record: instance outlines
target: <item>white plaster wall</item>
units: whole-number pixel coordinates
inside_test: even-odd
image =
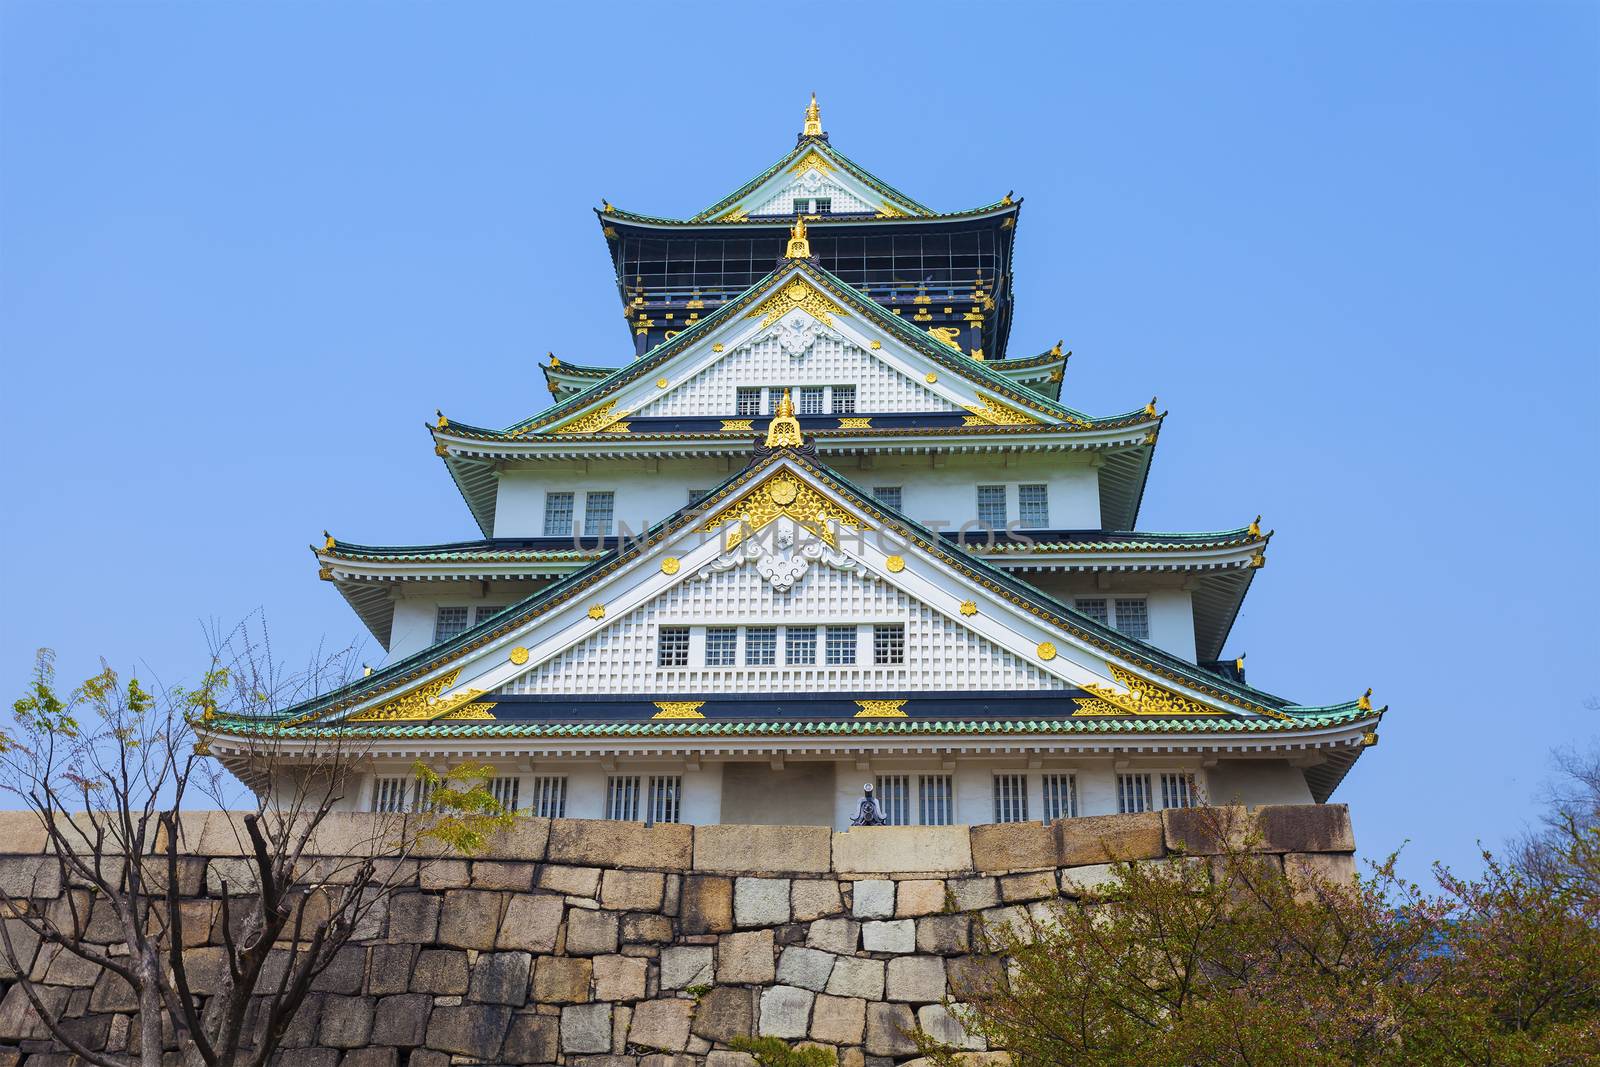
[[[469,622],[476,618],[476,609],[481,606],[504,607],[521,600],[533,587],[517,591],[492,587],[486,592],[482,582],[442,582],[419,588],[414,595],[398,596],[396,600],[387,659],[392,663],[433,645],[438,608],[442,606],[466,606],[474,610],[469,616]]]
[[[1190,593],[1182,589],[1152,589],[1146,594],[1150,631],[1150,641],[1156,646],[1192,662],[1196,659],[1197,651],[1192,601]]]
[[[1238,760],[1222,760],[1207,775],[1209,801],[1216,804],[1242,804],[1248,807],[1267,805],[1312,803],[1313,799],[1302,771],[1284,761]]]
[[[496,537],[544,537],[545,492],[550,491],[573,491],[576,530],[583,530],[585,493],[589,491],[614,491],[614,530],[620,533],[623,524],[636,534],[688,504],[688,489],[712,489],[728,478],[735,468],[728,460],[684,460],[651,463],[613,461],[604,463],[543,464],[533,467],[508,469],[500,473],[494,531]]]

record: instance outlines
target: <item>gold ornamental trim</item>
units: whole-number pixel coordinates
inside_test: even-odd
[[[587,614],[590,619],[599,620],[605,617],[606,611],[605,605],[597,603],[593,605],[587,610]]]
[[[862,531],[873,529],[865,520],[841,507],[786,469],[770,476],[708,519],[697,528],[697,532],[708,532],[731,525],[725,538],[727,549],[740,543],[745,535],[756,533],[780,516],[785,516],[813,531],[831,545],[836,545],[836,538],[828,524],[833,523]]]
[[[704,714],[699,710],[705,702],[701,701],[654,701],[655,706],[660,710],[651,717],[656,720],[667,719],[705,719]]]
[[[904,699],[876,700],[855,700],[860,709],[853,718],[907,718],[907,714],[902,708],[909,698]]]
[[[1044,661],[1049,661],[1054,659],[1058,656],[1058,651],[1055,645],[1051,642],[1043,642],[1038,645],[1036,651],[1039,658]]]
[[[791,310],[798,308],[829,327],[835,326],[832,315],[845,315],[844,309],[808,281],[797,277],[763,300],[751,311],[746,314],[746,318],[762,318],[761,328],[769,326]]]
[[[964,409],[971,413],[964,418],[963,425],[967,426],[984,425],[1042,425],[1041,421],[1017,409],[1004,404],[984,394],[979,394],[977,405],[966,405]]]
[[[465,706],[484,694],[484,690],[464,689],[447,697],[443,696],[459,679],[462,669],[458,667],[434,680],[350,717],[347,722],[427,721],[440,718]]]
[[[672,575],[678,573],[681,565],[680,560],[676,557],[666,557],[661,562],[660,569],[663,574]]]
[[[788,174],[799,175],[810,169],[815,169],[824,173],[835,173],[835,168],[829,160],[819,151],[813,148],[804,155],[794,164],[788,168]]]
[[[1078,707],[1074,717],[1111,716],[1201,716],[1215,717],[1227,713],[1191,699],[1143,678],[1115,664],[1106,664],[1112,676],[1127,692],[1120,691],[1117,687],[1090,683],[1083,687],[1094,696],[1073,698]]]
[[[479,704],[472,704],[452,712],[439,716],[437,721],[492,720],[497,718],[490,709],[496,706],[491,703],[481,703]]]
[[[520,666],[526,664],[530,657],[529,651],[526,647],[518,646],[511,649],[508,655],[508,659],[512,664]]]
[[[893,573],[899,573],[905,569],[905,559],[899,555],[890,555],[886,561],[886,568]]]
[[[871,429],[871,417],[842,417],[838,419],[840,429]]]
[[[615,423],[625,414],[616,412],[617,400],[609,400],[593,411],[558,428],[554,432],[558,434],[570,434],[596,432],[603,430]]]
[[[971,600],[966,600],[961,603],[959,608],[960,612],[963,616],[972,616],[978,613],[978,608],[975,602]]]

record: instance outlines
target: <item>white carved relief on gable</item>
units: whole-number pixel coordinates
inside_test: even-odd
[[[794,310],[753,338],[756,342],[773,340],[777,342],[781,352],[792,360],[799,361],[805,357],[819,338],[824,338],[841,343],[845,343],[841,335],[802,310]]]
[[[785,516],[780,516],[762,529],[741,539],[739,543],[721,553],[694,575],[693,580],[703,580],[751,563],[757,574],[775,592],[786,593],[803,579],[814,563],[841,572],[854,573],[868,581],[877,581],[880,576],[862,567],[858,561],[828,543],[814,532]]]

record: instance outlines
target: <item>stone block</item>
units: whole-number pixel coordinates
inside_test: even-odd
[[[565,950],[572,955],[597,955],[617,952],[619,944],[619,917],[617,913],[606,911],[591,911],[572,907],[568,912]]]
[[[658,824],[650,828],[638,823],[603,820],[583,820],[564,819],[552,821],[546,855],[554,863],[595,866],[644,868],[682,872],[691,869],[694,827],[688,824]]]
[[[600,899],[603,908],[628,911],[654,911],[659,909],[662,903],[664,888],[664,875],[658,872],[614,870],[606,870],[603,876]]]
[[[317,1037],[322,1045],[348,1049],[360,1047],[368,1043],[373,1023],[374,1003],[369,997],[333,995],[326,998],[323,1003]]]
[[[541,953],[554,952],[565,907],[561,897],[543,893],[520,893],[512,896],[507,905],[503,922],[496,933],[495,946],[500,949],[513,949]]]
[[[695,1006],[693,1001],[685,999],[656,999],[635,1004],[626,1040],[632,1045],[672,1052],[683,1052],[689,1039],[691,1021]]]
[[[519,1007],[525,1003],[528,995],[531,957],[526,951],[482,952],[473,966],[467,999],[476,1002],[504,1004]]]
[[[853,883],[852,902],[852,915],[858,919],[887,919],[893,917],[895,912],[895,882],[887,880],[861,880]]]
[[[452,1058],[449,1054],[435,1050],[424,1048],[413,1049],[408,1062],[408,1067],[449,1067]]]
[[[1165,854],[1162,822],[1159,812],[1147,813],[1106,815],[1057,820],[1052,824],[1057,846],[1057,866],[1070,867],[1111,862],[1161,858]]]
[[[419,885],[421,889],[431,891],[465,888],[471,884],[471,871],[469,863],[465,860],[443,859],[434,858],[424,861],[419,867]]]
[[[833,835],[833,868],[840,874],[908,873],[951,874],[971,873],[973,869],[968,827],[959,826],[907,826],[903,827],[857,827]]]
[[[740,927],[774,926],[786,923],[790,920],[790,880],[784,879],[741,877],[736,880],[734,896],[735,926]]]
[[[946,959],[947,982],[952,996],[961,1000],[972,1000],[994,995],[1005,987],[1006,975],[1002,958],[991,955],[966,955]]]
[[[915,1032],[915,1019],[910,1008],[904,1004],[873,1003],[867,1005],[865,1047],[868,1054],[876,1056],[905,1056],[916,1051],[916,1046],[911,1034]]]
[[[1349,890],[1358,874],[1354,855],[1343,853],[1288,853],[1283,856],[1284,872],[1297,895],[1303,899],[1314,899],[1317,891],[1327,889]]]
[[[533,963],[532,1000],[540,1004],[553,1003],[582,1003],[590,1000],[590,982],[592,975],[592,961],[586,958],[542,956]]]
[[[966,1050],[985,1050],[988,1044],[982,1037],[968,1033],[958,1017],[942,1004],[929,1004],[917,1009],[918,1027],[931,1038],[949,1047]]]
[[[730,878],[707,875],[689,875],[685,879],[681,890],[679,924],[682,933],[689,935],[729,932],[733,930],[733,882]]]
[[[398,1053],[396,1048],[375,1045],[346,1051],[340,1062],[340,1067],[397,1067]]]
[[[864,1037],[866,1000],[853,997],[839,997],[822,994],[815,999],[809,1036],[815,1040],[836,1045],[859,1045]]]
[[[336,1067],[342,1057],[337,1049],[330,1049],[307,1047],[284,1047],[275,1061],[277,1067]]]
[[[706,1060],[706,1067],[756,1067],[757,1063],[754,1057],[747,1053],[735,1051],[717,1050],[709,1053]]]
[[[841,919],[820,919],[810,925],[806,941],[808,947],[819,949],[837,954],[852,954],[858,949],[861,925],[853,920]]]
[[[593,963],[594,996],[597,1001],[629,1001],[642,999],[646,996],[647,959],[614,955],[594,957]]]
[[[565,895],[592,898],[598,898],[601,870],[596,867],[580,867],[546,864],[539,871],[537,883],[540,888]]]
[[[885,961],[848,957],[838,957],[836,962],[825,991],[834,996],[859,998],[871,1001],[882,1000],[885,988]]]
[[[710,946],[676,946],[663,949],[660,958],[660,986],[664,990],[712,984],[715,976],[714,949]]]
[[[1256,817],[1264,850],[1275,852],[1354,852],[1355,844],[1347,805],[1343,804],[1271,805],[1257,810]]]
[[[936,956],[899,956],[888,961],[887,968],[886,999],[893,1001],[904,1001],[920,1003],[940,1001],[945,993],[946,978],[943,959]]]
[[[62,884],[60,865],[55,856],[0,856],[0,889],[13,898],[54,898],[60,895]]]
[[[909,919],[884,921],[872,921],[861,924],[862,946],[867,952],[908,953],[915,950],[915,921]]]
[[[210,995],[221,991],[229,981],[228,953],[224,946],[206,946],[188,949],[182,952],[182,957],[186,979],[190,990],[197,995]],[[87,981],[62,981],[58,978],[45,978],[52,984],[79,985],[92,985],[99,969],[90,964],[94,973],[89,975]],[[87,962],[79,960],[80,965]]]
[[[1035,821],[975,826],[971,828],[971,843],[974,866],[977,870],[994,873],[1056,867],[1056,847],[1055,834],[1051,826]]]
[[[367,968],[367,951],[365,946],[357,944],[347,944],[337,950],[331,963],[312,980],[310,987],[312,991],[351,995],[363,992]]]
[[[840,914],[844,910],[838,882],[832,879],[797,879],[792,882],[791,896],[792,916],[796,922],[809,922],[819,918]]]
[[[36,1014],[20,983],[14,983],[0,1001],[0,1041],[11,1041],[49,1038],[49,1032],[45,1021]],[[53,1017],[60,1017],[71,990],[60,987],[39,987],[37,992],[43,1005]],[[101,981],[116,977],[107,972]]]
[[[778,982],[819,992],[825,988],[831,974],[836,957],[831,953],[798,946],[788,946],[783,949],[779,961],[776,978]]]
[[[1110,864],[1094,864],[1060,870],[1060,890],[1063,895],[1074,897],[1097,894],[1105,892],[1115,885],[1117,880],[1114,867]]]
[[[560,1021],[561,1049],[566,1053],[608,1053],[612,1046],[612,1006],[604,1003],[596,1003],[565,1007],[561,1010]]]
[[[718,873],[825,874],[831,870],[831,829],[822,826],[733,825],[706,825],[694,827],[694,870]]]
[[[24,971],[30,968],[38,948],[39,937],[19,919],[4,919],[17,962]],[[0,950],[0,980],[9,981],[17,977],[17,972],[4,952]]]
[[[761,995],[759,1029],[760,1036],[790,1039],[803,1038],[807,1035],[815,992],[792,986],[778,985],[765,990]]]
[[[426,1044],[433,1049],[482,1061],[494,1061],[498,1055],[511,1018],[511,1009],[502,1005],[478,1004],[465,1004],[450,1006],[435,1006],[427,1027]]]
[[[437,895],[418,892],[396,893],[390,898],[387,925],[387,939],[392,942],[426,944],[434,942],[437,937],[442,898]]]
[[[762,930],[723,935],[718,941],[716,955],[716,971],[718,981],[728,984],[752,984],[771,983],[775,978],[774,953],[774,936],[772,930]]]
[[[378,1000],[370,1039],[376,1044],[411,1047],[423,1044],[426,1038],[427,1027],[433,1006],[432,997],[426,994],[415,993],[383,997]]]
[[[946,883],[942,880],[910,879],[896,883],[895,918],[917,917],[939,913],[946,909]]]
[[[1031,930],[1031,921],[1028,910],[1023,905],[1010,905],[985,910],[977,916],[978,924],[975,928],[975,934],[986,932],[991,935],[1002,936],[1002,928],[1008,928],[1019,937],[1027,937]]]
[[[453,890],[445,892],[440,917],[438,940],[442,944],[463,948],[485,950],[493,948],[497,931],[500,927],[505,896],[501,893],[476,890]]]
[[[737,1037],[753,1036],[755,1025],[754,997],[750,990],[728,986],[718,986],[699,999],[692,1022],[692,1033],[698,1037],[710,1041],[726,1043]]]
[[[512,1018],[500,1055],[505,1064],[550,1064],[555,1062],[559,1051],[559,1016],[522,1013]]]
[[[137,999],[130,985],[117,975],[107,972],[101,975],[91,995],[90,1010],[98,1012],[132,1012],[138,1009]],[[20,987],[14,986],[11,991],[21,993]],[[4,1038],[7,1032],[0,1029],[0,1039]],[[62,989],[63,1000],[67,991]]]
[[[954,1053],[952,1058],[955,1067],[1016,1067],[1018,1061],[1010,1052],[983,1052],[963,1051]],[[900,1067],[938,1067],[938,1062],[930,1057],[920,1057],[901,1062]]]
[[[0,853],[10,855],[43,853],[47,847],[48,835],[40,818],[31,811],[25,810],[0,811]]]
[[[1028,901],[1056,897],[1058,887],[1055,870],[1051,870],[1017,874],[1001,877],[1000,882],[1001,899],[1007,903]]]
[[[916,921],[916,951],[936,955],[950,955],[968,952],[970,945],[970,916],[963,914],[927,916]]]
[[[623,944],[661,944],[670,943],[673,939],[673,929],[671,920],[667,916],[648,913],[630,913],[623,916],[621,921],[620,936]]]
[[[472,863],[471,884],[473,888],[493,890],[527,891],[532,888],[536,864],[529,862],[515,862],[479,860]]]
[[[380,944],[371,945],[368,969],[366,993],[377,996],[386,996],[406,993],[409,989],[419,949],[415,944]]]
[[[537,861],[544,858],[550,831],[550,820],[518,814],[510,828],[494,832],[488,839],[482,853],[509,860]]]
[[[947,884],[957,909],[961,911],[976,911],[995,906],[1000,902],[997,878],[979,876],[978,878],[950,879]]]
[[[461,995],[466,993],[469,980],[466,953],[460,950],[440,950],[424,949],[418,955],[410,987],[413,992],[444,996]]]

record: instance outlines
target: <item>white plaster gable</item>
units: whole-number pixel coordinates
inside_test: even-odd
[[[912,205],[891,199],[858,178],[820,147],[812,146],[790,165],[778,171],[721,214],[725,215],[741,211],[749,215],[794,215],[794,199],[830,198],[830,213],[878,213],[889,204],[895,213],[923,213]]]

